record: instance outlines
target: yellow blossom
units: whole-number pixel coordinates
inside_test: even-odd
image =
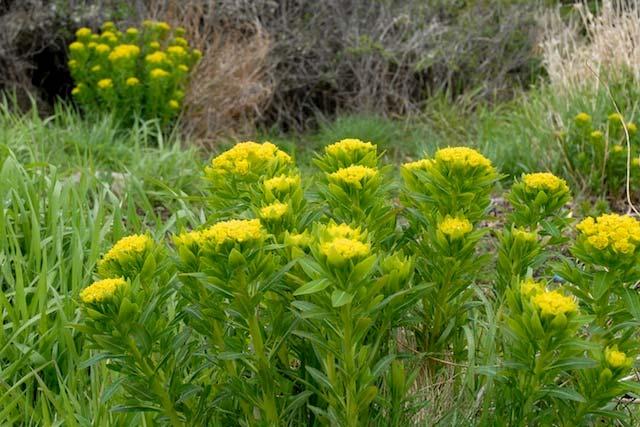
[[[246,242],[260,240],[266,237],[266,232],[257,218],[252,220],[232,220],[220,222],[200,232],[199,237],[200,243],[209,242],[216,244],[221,244],[230,241],[241,243]]]
[[[138,46],[130,44],[123,44],[115,47],[111,53],[109,54],[108,59],[113,62],[120,60],[126,60],[134,58],[139,55],[140,49]]]
[[[563,313],[564,315],[576,312],[578,308],[576,301],[572,297],[566,296],[559,292],[560,291],[545,291],[534,296],[532,299],[533,304],[541,311],[542,315],[550,315],[555,316]]]
[[[153,245],[152,239],[147,235],[136,234],[134,235],[127,236],[119,240],[103,257],[99,263],[103,263],[115,260],[121,260],[132,255],[141,254]]]
[[[159,64],[166,63],[168,60],[167,54],[161,51],[156,51],[156,52],[146,55],[145,60],[150,63],[153,64]]]
[[[91,29],[90,29],[86,27],[82,27],[75,32],[76,37],[81,38],[83,38],[91,36],[92,32]]]
[[[186,55],[186,52],[184,48],[180,46],[171,46],[167,48],[167,52],[170,54],[177,56],[182,56]]]
[[[624,352],[619,351],[615,348],[608,348],[608,346],[605,350],[605,359],[607,364],[612,368],[630,368],[633,364],[633,358],[628,357]]]
[[[608,214],[603,214],[596,219],[588,217],[578,224],[577,228],[586,238],[587,243],[594,248],[598,250],[603,250],[610,246],[616,253],[626,254],[633,253],[640,242],[640,222],[633,217],[628,215]]]
[[[590,136],[592,140],[597,142],[602,140],[604,137],[603,131],[595,130],[591,132]]]
[[[98,81],[97,84],[98,88],[105,90],[113,87],[113,83],[111,79],[106,78]]]
[[[546,172],[544,173],[535,173],[523,175],[522,180],[527,190],[542,191],[555,191],[570,192],[566,181],[550,173]]]
[[[84,50],[85,49],[85,45],[82,43],[77,41],[72,43],[69,46],[69,50],[72,52],[80,52]]]
[[[109,279],[100,280],[95,282],[80,292],[80,300],[86,304],[103,302],[111,298],[115,294],[117,290],[127,285],[123,278],[111,278]]]
[[[173,99],[171,99],[168,103],[169,108],[172,109],[177,110],[181,107],[180,106],[179,102]]]
[[[534,242],[538,239],[537,238],[536,234],[532,232],[528,232],[525,230],[517,228],[516,227],[513,231],[513,237],[517,240],[527,242]]]
[[[321,252],[325,255],[330,263],[336,265],[340,265],[349,260],[365,257],[370,253],[370,245],[357,240],[346,238],[337,238],[329,242],[323,243],[320,247]]]
[[[279,175],[281,176],[274,177],[264,181],[264,185],[267,190],[272,191],[286,192],[300,185],[300,175],[291,176],[283,175]]]
[[[126,31],[127,34],[131,36],[136,36],[139,32],[137,28],[129,27]]]
[[[327,155],[333,156],[337,156],[341,153],[345,154],[349,154],[355,152],[363,152],[361,153],[375,152],[377,147],[370,142],[365,142],[359,139],[347,138],[349,139],[343,139],[335,143],[325,147],[325,151]]]
[[[630,136],[632,136],[636,134],[638,129],[636,124],[632,122],[628,122],[626,126],[627,126],[627,130]]]
[[[339,182],[353,186],[358,189],[361,189],[363,180],[374,177],[377,173],[376,169],[360,165],[352,165],[345,168],[340,168],[335,172],[328,175],[329,179],[333,181]]]
[[[520,287],[520,291],[523,297],[527,298],[546,292],[545,285],[539,282],[537,282],[531,278],[527,278],[525,281],[521,282]]]
[[[171,74],[170,73],[160,68],[155,68],[151,70],[150,75],[151,77],[155,79],[159,79],[167,77]]]
[[[438,230],[452,239],[459,239],[473,230],[473,226],[470,221],[465,218],[456,218],[447,216],[438,226]]]
[[[186,47],[188,46],[188,42],[185,38],[178,36],[174,38],[173,42],[174,44],[179,46]]]
[[[291,159],[289,155],[278,149],[274,144],[267,142],[260,144],[252,141],[248,141],[237,144],[232,148],[224,152],[212,160],[211,166],[207,168],[207,173],[224,174],[229,172],[242,175],[246,175],[249,171],[260,165],[276,162],[291,163]]]
[[[126,79],[126,82],[127,86],[137,86],[140,82],[138,81],[140,80],[135,77],[130,77]]]
[[[361,230],[358,228],[353,228],[346,224],[336,224],[332,223],[327,226],[326,230],[330,237],[334,239],[337,238],[360,239],[361,235]]]
[[[408,170],[426,170],[430,167],[429,166],[433,164],[433,160],[429,159],[422,159],[420,160],[403,164],[402,167],[403,167]]]
[[[622,124],[624,121],[624,119],[622,115],[618,113],[613,113],[608,116],[608,119],[611,123],[616,124]]]
[[[435,159],[437,162],[441,162],[451,167],[465,168],[472,167],[472,168],[479,167],[488,169],[492,168],[491,161],[475,150],[467,147],[449,147],[438,150],[435,155]]]
[[[260,217],[266,220],[277,220],[283,217],[287,213],[289,209],[289,205],[287,203],[275,202],[260,209]]]
[[[108,53],[111,49],[108,45],[101,43],[96,45],[95,50],[97,53],[102,54]]]
[[[82,84],[80,83],[72,89],[71,93],[75,96],[79,95],[82,91]]]
[[[182,64],[181,64],[177,67],[181,72],[186,73],[190,70],[189,69],[186,65]]]
[[[587,124],[591,122],[591,116],[583,111],[575,116],[575,119],[576,123],[583,125]]]
[[[160,43],[156,41],[153,41],[149,43],[149,47],[154,50],[156,50],[160,49]]]
[[[103,68],[99,65],[94,65],[96,66],[91,67],[90,71],[93,73],[97,73],[101,71],[102,69]]]

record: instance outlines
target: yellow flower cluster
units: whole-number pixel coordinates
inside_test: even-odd
[[[130,44],[123,44],[115,47],[108,57],[109,61],[115,62],[121,60],[128,60],[132,59],[136,57],[140,54],[140,49],[138,46]]]
[[[264,185],[267,190],[272,191],[286,192],[292,190],[290,189],[297,188],[300,184],[300,175],[288,176],[283,174],[283,175],[278,176],[268,179],[264,181]]]
[[[488,169],[492,167],[491,161],[475,150],[467,147],[449,147],[438,150],[435,155],[435,160],[446,164],[451,167],[464,168],[474,168],[479,167]]]
[[[586,238],[587,243],[594,248],[602,251],[609,247],[618,253],[626,254],[633,253],[640,242],[640,222],[636,219],[628,215],[608,214],[604,214],[595,219],[592,217],[588,217],[578,224],[577,228]]]
[[[367,256],[370,252],[370,245],[355,239],[339,237],[324,243],[320,247],[321,252],[326,256],[330,263],[337,265],[343,264],[345,262],[357,258],[361,258]]]
[[[160,51],[156,51],[156,52],[146,55],[145,60],[146,61],[150,63],[155,65],[162,64],[168,62],[168,58],[166,54],[164,52]]]
[[[536,234],[532,232],[528,232],[525,230],[517,228],[516,227],[513,231],[513,235],[515,239],[520,241],[527,242],[534,242],[538,239],[537,238]]]
[[[591,132],[590,136],[593,142],[599,142],[603,140],[604,136],[603,132],[599,130],[595,130]]]
[[[311,243],[312,240],[311,237],[307,231],[301,233],[294,233],[292,234],[286,233],[284,240],[286,245],[292,246],[303,247],[308,247]]]
[[[559,292],[560,291],[544,291],[532,297],[533,304],[541,311],[542,315],[548,315],[555,316],[561,314],[568,314],[576,312],[578,308],[576,301],[572,297],[566,296]]]
[[[226,151],[213,159],[211,163],[211,167],[206,168],[208,173],[217,173],[222,174],[229,173],[241,175],[246,175],[258,164],[279,161],[285,163],[291,163],[291,157],[287,154],[277,148],[274,144],[267,142],[261,144],[251,141],[236,144],[234,147]]]
[[[135,254],[140,254],[153,245],[153,242],[150,236],[137,234],[124,237],[114,244],[112,248],[105,254],[100,262],[101,263],[107,262],[113,260],[120,260],[124,257]]]
[[[570,192],[566,181],[552,174],[552,173],[545,172],[543,173],[532,173],[523,175],[522,180],[527,190],[540,191],[553,191]]]
[[[624,117],[619,113],[613,113],[608,116],[608,120],[612,123],[617,124],[622,124],[624,121]]]
[[[332,223],[327,226],[326,230],[328,234],[332,239],[339,238],[357,239],[361,239],[362,234],[360,228],[353,228],[346,224],[334,224]]]
[[[160,68],[155,68],[150,71],[150,76],[154,79],[160,79],[165,78],[170,76],[170,73]]]
[[[575,122],[579,124],[585,125],[591,122],[591,116],[583,111],[575,116]]]
[[[260,240],[266,237],[266,233],[261,224],[259,219],[253,219],[251,220],[232,220],[219,222],[204,230],[200,231],[193,231],[179,235],[173,238],[176,245],[186,245],[212,243],[217,245],[230,241],[240,243]]]
[[[110,79],[107,78],[99,80],[97,84],[98,88],[105,90],[113,87],[113,81]]]
[[[97,281],[80,292],[80,297],[81,301],[88,304],[91,303],[104,302],[113,296],[118,289],[127,285],[123,278],[111,278]]]
[[[401,166],[405,168],[405,169],[410,170],[426,170],[433,164],[433,160],[431,159],[422,159],[420,160],[406,163]]]
[[[275,202],[260,209],[260,217],[266,220],[277,220],[283,217],[289,210],[289,206],[287,203]]]
[[[338,169],[337,171],[328,175],[331,180],[347,184],[355,187],[359,189],[362,188],[362,180],[374,177],[377,173],[376,169],[360,165],[352,165],[347,167]]]
[[[438,226],[438,230],[452,239],[460,239],[473,230],[473,226],[470,221],[465,218],[456,218],[447,216],[444,220],[442,220]]]
[[[341,154],[350,154],[356,152],[360,152],[364,153],[373,152],[377,150],[376,146],[370,142],[365,142],[359,139],[347,138],[349,139],[344,139],[332,144],[325,147],[325,152],[329,155],[335,157]]]
[[[525,281],[521,282],[520,287],[520,291],[523,297],[528,298],[546,292],[546,288],[544,284],[537,282],[531,278],[527,278]]]
[[[632,366],[633,362],[633,358],[629,357],[624,353],[614,348],[608,348],[608,346],[605,350],[605,359],[607,364],[612,368],[627,368]]]

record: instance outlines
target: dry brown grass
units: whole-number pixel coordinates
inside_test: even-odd
[[[183,115],[184,129],[193,139],[206,146],[213,145],[219,136],[240,136],[252,133],[256,121],[271,97],[274,85],[268,62],[268,57],[271,47],[271,40],[258,22],[252,23],[242,28],[229,25],[220,25],[220,20],[215,18],[215,8],[212,3],[192,0],[166,2],[159,0],[152,0],[149,7],[151,14],[155,19],[164,20],[175,26],[183,26],[192,45],[203,52],[202,60],[194,71],[185,100],[185,111]]]
[[[544,16],[543,21],[545,30],[541,46],[545,65],[552,84],[558,88],[568,90],[586,85],[590,85],[596,88],[610,78],[620,77],[622,73],[631,73],[637,80],[640,76],[640,0],[628,1],[604,0],[601,7],[596,14],[591,13],[585,3],[576,3],[573,18],[568,22],[562,19],[559,10],[551,11]]]

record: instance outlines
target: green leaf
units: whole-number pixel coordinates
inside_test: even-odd
[[[340,290],[336,290],[332,293],[331,297],[332,307],[337,308],[343,306],[350,303],[353,298],[353,294],[348,293]]]
[[[293,293],[294,296],[305,295],[316,293],[321,291],[327,288],[331,282],[327,279],[323,278],[321,279],[313,280],[303,285],[299,288]]]
[[[563,400],[567,400],[579,402],[584,403],[586,401],[583,396],[576,391],[572,389],[557,387],[545,387],[540,390],[541,394],[550,396],[558,398]]]

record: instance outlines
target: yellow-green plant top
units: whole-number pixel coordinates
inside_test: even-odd
[[[264,182],[264,186],[267,190],[272,191],[287,192],[291,190],[300,186],[301,179],[299,175],[289,176],[284,174],[265,180]]]
[[[627,368],[632,366],[633,362],[633,358],[628,357],[624,352],[619,351],[615,348],[608,348],[608,346],[605,350],[605,360],[609,367],[614,368]]]
[[[601,251],[610,248],[619,253],[626,254],[633,253],[640,240],[640,222],[636,219],[628,215],[608,214],[604,214],[595,219],[592,217],[588,217],[578,224],[577,228],[586,238],[586,242],[594,248]]]
[[[613,124],[620,124],[624,123],[624,118],[621,114],[616,112],[617,113],[613,113],[608,116],[608,120]]]
[[[591,132],[590,136],[592,141],[597,142],[599,142],[603,140],[604,139],[604,135],[602,131],[598,130],[595,130]]]
[[[346,224],[334,224],[332,223],[327,226],[326,230],[329,236],[334,239],[338,238],[342,238],[353,239],[359,240],[362,236],[361,230],[358,228],[353,228]]]
[[[83,51],[85,49],[85,45],[83,43],[79,42],[73,42],[69,45],[69,49],[70,51],[75,53]]]
[[[479,167],[488,169],[492,168],[491,161],[475,150],[467,147],[449,147],[438,150],[435,155],[435,160],[446,164],[452,167],[463,168],[474,168]]]
[[[100,54],[104,54],[110,52],[111,48],[106,44],[101,43],[95,45],[95,51]]]
[[[473,226],[470,221],[465,218],[446,217],[444,220],[442,220],[438,226],[439,231],[448,236],[452,239],[460,239],[473,230]]]
[[[533,242],[537,241],[537,235],[533,232],[529,232],[525,230],[519,228],[515,228],[513,231],[513,236],[515,240],[517,240],[525,242]]]
[[[632,122],[628,122],[626,126],[627,126],[627,130],[630,136],[632,136],[636,134],[638,129],[636,124]]]
[[[362,188],[363,180],[373,177],[377,174],[377,170],[366,166],[358,165],[352,165],[347,167],[338,169],[337,171],[328,175],[330,180],[352,186],[359,189]]]
[[[349,139],[344,139],[332,144],[325,147],[325,151],[327,155],[333,156],[337,156],[342,153],[346,154],[350,154],[356,152],[361,152],[365,153],[370,152],[375,152],[377,149],[376,145],[375,145],[370,142],[365,142],[359,139],[347,138]]]
[[[576,123],[581,125],[585,125],[590,123],[592,119],[590,115],[588,113],[582,112],[578,114],[577,114],[574,119]]]
[[[145,59],[148,63],[156,65],[162,64],[168,62],[168,58],[165,52],[160,51],[156,51],[156,52],[146,55]],[[160,47],[158,44],[158,48]]]
[[[347,261],[357,258],[362,258],[366,256],[370,253],[370,245],[355,239],[345,238],[340,237],[324,243],[320,247],[321,252],[325,255],[331,264],[340,265]]]
[[[80,296],[81,301],[87,304],[92,303],[103,302],[111,298],[119,288],[126,286],[127,284],[123,278],[111,278],[97,281],[81,291]]]
[[[115,62],[121,60],[126,60],[133,59],[140,54],[140,49],[137,45],[127,44],[123,44],[115,47],[111,52],[108,57],[109,61]]]
[[[267,142],[261,144],[250,141],[238,143],[238,144],[213,159],[210,167],[206,168],[206,174],[227,174],[246,175],[258,165],[273,162],[280,162],[289,164],[293,161],[288,154],[278,149],[274,144]]]
[[[173,241],[176,246],[185,246],[198,245],[202,240],[202,232],[195,230],[193,231],[187,232],[176,235],[173,236]]]
[[[528,298],[535,296],[539,294],[546,292],[546,288],[544,284],[536,281],[531,278],[527,278],[527,279],[520,283],[520,291],[523,297]]]
[[[287,203],[275,202],[260,209],[260,217],[266,220],[277,220],[283,217],[289,210],[289,206]]]
[[[151,70],[150,74],[151,78],[156,79],[162,79],[170,76],[170,73],[160,68],[155,68]]]
[[[100,262],[101,263],[107,262],[113,260],[121,260],[128,256],[142,253],[153,245],[153,240],[147,235],[136,234],[124,237],[117,242],[113,246],[103,257]]]
[[[286,233],[284,240],[285,244],[291,246],[303,247],[307,247],[312,243],[312,239],[309,233],[306,231],[302,233]]]
[[[578,306],[576,302],[572,297],[566,296],[559,292],[560,291],[545,291],[532,297],[533,304],[540,310],[542,315],[548,315],[555,316],[561,314],[566,315],[572,313],[577,312]]]
[[[262,226],[259,219],[254,219],[250,220],[232,220],[219,222],[208,228],[200,232],[198,237],[201,244],[207,242],[211,242],[215,244],[222,244],[230,241],[240,243],[261,240],[266,237],[266,232]]]
[[[431,159],[423,159],[412,162],[405,163],[401,166],[408,170],[426,170],[433,164],[433,160]]]
[[[134,77],[128,77],[126,81],[127,86],[136,86],[140,84],[140,82],[138,78]]]
[[[85,38],[89,37],[92,33],[92,32],[89,28],[83,27],[79,29],[78,29],[75,34],[77,38]]]
[[[524,182],[526,190],[539,191],[559,191],[568,193],[569,189],[566,181],[548,172],[541,173],[532,173],[523,175],[522,180]]]

